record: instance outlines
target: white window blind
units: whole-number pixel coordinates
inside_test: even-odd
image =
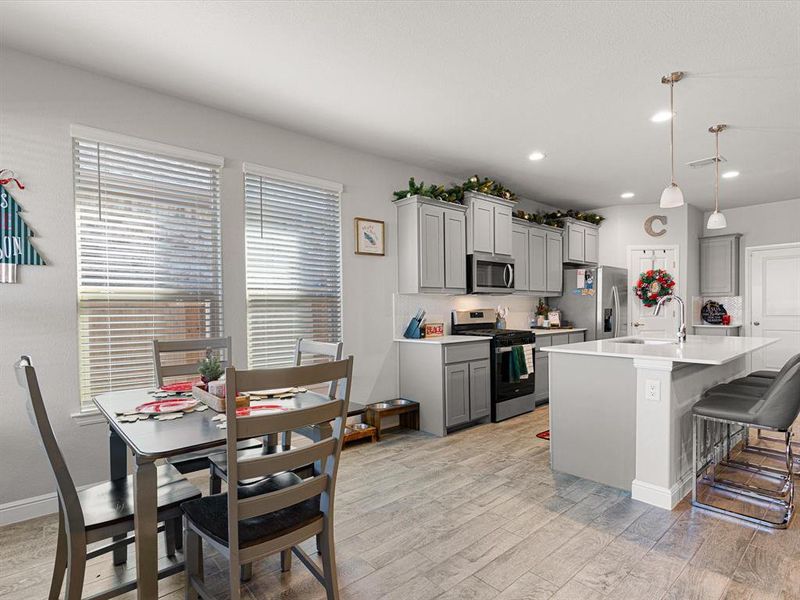
[[[260,174],[249,171],[245,165],[246,250],[248,333],[248,357],[250,369],[293,364],[296,339],[302,337],[322,341],[339,341],[341,337],[341,287],[340,190],[312,179],[265,171]]]
[[[221,164],[210,164],[196,158],[184,159],[168,154],[89,139],[73,137],[74,189],[76,204],[79,306],[79,335],[81,410],[93,409],[92,397],[107,391],[153,385],[152,339],[191,339],[223,335],[219,177]]]

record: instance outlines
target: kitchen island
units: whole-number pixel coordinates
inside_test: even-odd
[[[746,374],[748,355],[778,341],[770,338],[740,337],[688,336],[685,343],[641,338],[618,338],[542,348],[549,356],[549,375],[551,462],[553,469],[630,491],[632,498],[670,510],[688,493],[692,484],[692,406],[708,388]]]

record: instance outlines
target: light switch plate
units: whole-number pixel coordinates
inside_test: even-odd
[[[645,398],[647,401],[656,402],[660,402],[660,382],[657,380],[646,380],[645,385]]]

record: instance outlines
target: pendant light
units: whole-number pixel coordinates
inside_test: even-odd
[[[714,190],[715,206],[715,210],[709,217],[706,227],[709,229],[723,229],[727,227],[726,219],[723,213],[719,211],[719,186],[720,182],[719,167],[720,162],[719,141],[719,134],[727,128],[727,124],[718,124],[709,128],[709,131],[715,135],[715,186]]]
[[[660,200],[660,208],[673,208],[682,206],[684,202],[683,194],[675,181],[674,135],[674,126],[675,118],[673,89],[675,83],[681,80],[685,76],[683,72],[678,71],[662,77],[661,83],[670,85],[670,145],[671,167],[671,183],[663,191]]]

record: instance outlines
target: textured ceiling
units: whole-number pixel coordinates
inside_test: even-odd
[[[721,136],[722,153],[742,176],[722,183],[723,206],[738,206],[800,197],[800,2],[199,2],[5,2],[2,7],[1,44],[361,149],[466,176],[476,172],[496,178],[521,194],[546,203],[585,208],[656,201],[668,178],[668,123],[652,124],[648,117],[668,106],[668,89],[659,82],[662,73],[684,69],[689,76],[676,86],[678,180],[689,202],[703,208],[712,207],[713,169],[691,170],[684,163],[713,155],[712,123],[727,122],[732,128]],[[526,158],[534,149],[547,153],[547,159],[535,164]],[[636,192],[632,200],[619,200],[624,191]]]

